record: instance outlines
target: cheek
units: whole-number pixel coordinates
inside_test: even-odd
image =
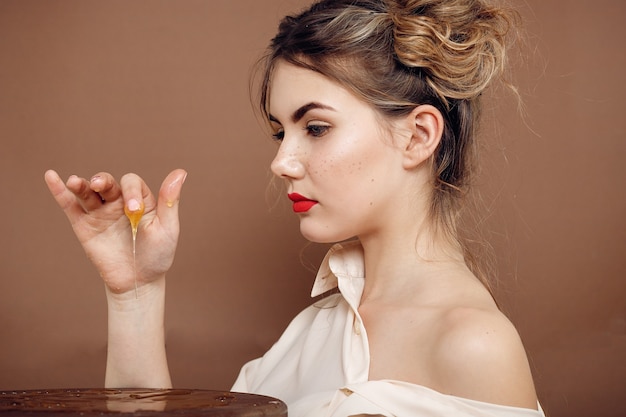
[[[339,154],[331,157],[321,158],[315,161],[311,161],[308,165],[309,172],[314,176],[320,178],[325,178],[333,182],[339,183],[351,179],[360,178],[364,175],[367,175],[364,169],[364,163],[361,159],[351,155]]]
[[[357,175],[366,175],[365,169],[375,156],[371,150],[363,146],[363,142],[357,137],[349,138],[345,137],[340,140],[335,141],[320,153],[318,158],[310,161],[310,172],[317,175],[332,176],[336,181],[340,181],[344,178],[351,177]]]

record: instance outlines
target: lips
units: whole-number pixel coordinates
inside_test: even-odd
[[[308,211],[315,205],[319,202],[309,199],[297,193],[291,193],[287,196],[293,203],[293,211],[297,213],[304,213]]]

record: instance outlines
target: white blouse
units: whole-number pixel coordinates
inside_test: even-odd
[[[265,355],[246,364],[242,369],[232,389],[237,392],[249,392],[279,398],[287,404],[290,417],[344,417],[362,414],[373,414],[391,417],[545,417],[540,407],[536,410],[499,405],[447,395],[423,386],[395,380],[368,381],[370,356],[367,336],[358,309],[364,285],[364,265],[362,248],[358,242],[334,245],[326,256],[318,272],[312,291],[313,297],[338,287],[340,292],[329,296],[310,306],[296,316],[276,343]]]

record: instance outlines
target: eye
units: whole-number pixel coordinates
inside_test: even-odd
[[[272,134],[273,139],[278,142],[281,142],[284,138],[284,130],[281,129]]]
[[[310,135],[314,137],[319,137],[323,136],[329,131],[330,127],[329,125],[323,124],[308,124],[305,128],[305,129],[308,133]]]

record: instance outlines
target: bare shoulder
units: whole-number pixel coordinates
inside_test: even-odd
[[[454,307],[444,311],[441,315],[433,348],[434,356],[432,373],[437,383],[445,393],[461,397],[498,404],[536,409],[537,401],[533,381],[524,347],[517,331],[505,315],[495,308]]]

